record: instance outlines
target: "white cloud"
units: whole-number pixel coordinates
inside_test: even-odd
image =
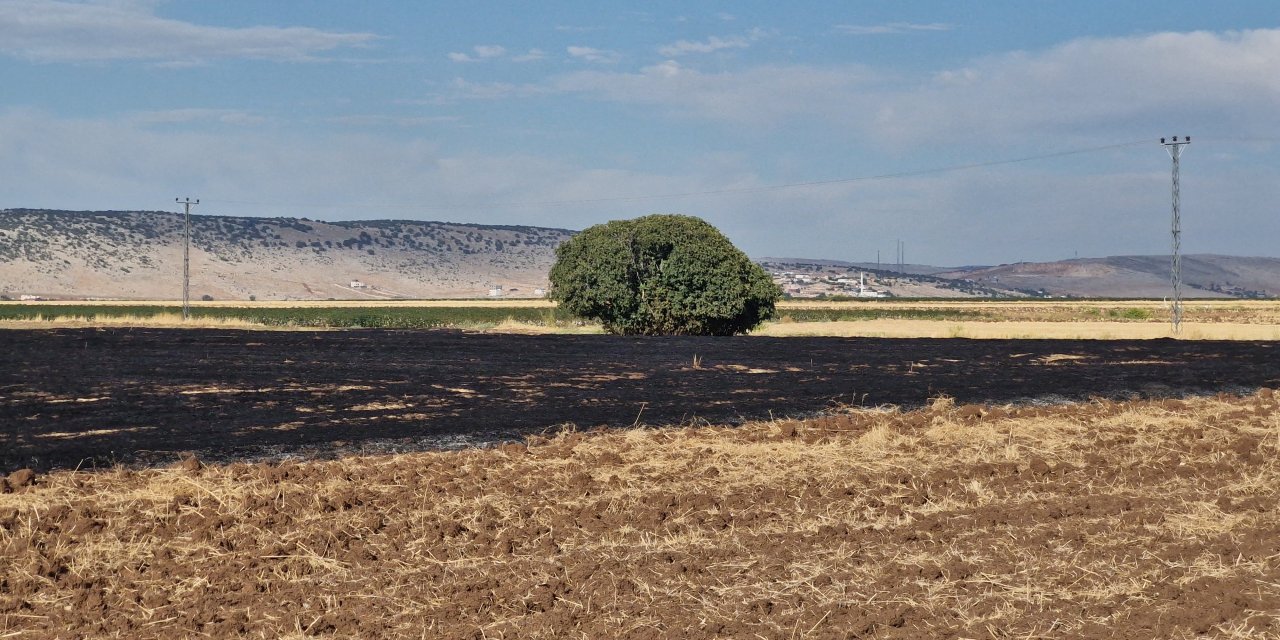
[[[1259,131],[1274,131],[1274,116],[1280,105],[1280,30],[1255,30],[1239,32],[1164,33],[1122,38],[1090,38],[1075,40],[1041,52],[1016,52],[979,59],[963,67],[942,71],[912,89],[881,91],[873,127],[878,135],[903,142],[917,142],[941,136],[1009,138],[1033,132],[1048,135],[1089,133],[1100,137],[1138,130],[1146,134],[1172,126],[1196,128],[1205,133],[1219,127]]]
[[[439,89],[423,98],[395,100],[394,104],[438,106],[452,105],[465,101],[489,101],[547,96],[563,92],[559,89],[546,83],[520,83],[493,81],[489,82],[477,82],[456,76],[452,81],[439,85]]]
[[[328,123],[353,127],[374,127],[391,126],[407,128],[414,128],[445,124],[457,123],[461,119],[456,116],[400,116],[378,115],[350,115],[326,118],[324,121]]]
[[[145,111],[134,114],[133,120],[143,125],[186,124],[208,122],[239,126],[258,125],[269,121],[265,116],[242,110],[191,108],[156,111]]]
[[[703,42],[683,40],[659,47],[658,52],[662,55],[668,57],[676,57],[693,53],[710,53],[726,49],[738,49],[750,47],[751,43],[759,40],[769,35],[764,29],[754,28],[749,31],[743,36],[722,37],[712,36]]]
[[[864,66],[768,65],[709,74],[671,60],[632,72],[581,71],[552,79],[551,88],[609,101],[657,106],[674,115],[703,118],[730,126],[743,124],[776,125],[792,122],[830,127],[844,134],[898,149],[944,140],[953,143],[987,140],[992,142],[1027,141],[1027,135],[1059,137],[1057,148],[1131,139],[1135,136],[1171,134],[1170,126],[1191,134],[1230,129],[1270,133],[1280,102],[1280,29],[1236,32],[1165,33],[1131,37],[1078,39],[1039,52],[1015,52],[982,58],[916,78]]]
[[[695,42],[684,40],[660,47],[658,51],[661,55],[669,57],[676,57],[692,53],[709,53],[725,49],[740,48],[745,48],[749,46],[748,40],[743,37],[734,37],[724,38],[713,36],[705,41]]]
[[[618,62],[621,57],[618,52],[581,46],[568,46],[566,50],[571,56],[588,62],[610,64]]]
[[[546,57],[546,53],[542,49],[533,48],[524,54],[512,57],[513,62],[521,63],[541,60]]]
[[[469,63],[500,59],[505,57],[513,62],[522,63],[540,60],[546,58],[546,53],[540,49],[534,48],[523,54],[508,56],[508,51],[505,47],[498,45],[478,45],[473,47],[473,53],[453,52],[446,55],[452,61],[462,63]]]
[[[448,104],[461,100],[490,100],[512,98],[523,98],[554,93],[553,89],[543,85],[525,83],[525,84],[498,82],[481,83],[469,81],[461,78],[455,78],[449,85],[449,92],[425,101],[429,104]]]
[[[826,116],[855,104],[859,90],[875,77],[868,68],[852,65],[825,69],[803,66],[764,66],[740,71],[712,74],[704,73],[670,60],[641,69],[638,73],[584,71],[560,77],[553,82],[556,90],[587,95],[614,102],[649,104],[665,107],[678,114],[708,118],[730,124],[773,125],[790,117],[822,115]]]
[[[932,32],[949,31],[954,29],[954,25],[943,23],[918,23],[895,22],[876,25],[837,25],[833,28],[839,32],[851,35],[875,35],[898,34],[917,32]]]
[[[475,55],[459,52],[452,52],[446,55],[452,61],[462,63],[475,62],[502,57],[506,53],[506,49],[499,45],[477,45],[472,48]]]
[[[506,53],[506,49],[499,45],[478,45],[473,48],[478,58],[485,59],[500,57]]]
[[[305,27],[282,27],[260,26],[241,28],[204,26],[155,16],[152,2],[126,2],[87,3],[58,0],[8,0],[0,4],[0,52],[41,62],[66,62],[142,60],[174,64],[192,64],[216,59],[239,58],[291,61],[315,61],[319,54],[341,48],[367,46],[379,38],[375,34],[331,32]]]

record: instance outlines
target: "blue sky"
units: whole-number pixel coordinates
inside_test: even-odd
[[[200,197],[197,213],[347,219],[394,218],[577,228],[658,211],[694,214],[713,222],[750,255],[890,261],[901,238],[909,261],[953,265],[1169,252],[1169,159],[1156,140],[1173,134],[1194,136],[1183,160],[1183,251],[1279,256],[1280,218],[1280,12],[1273,1],[1056,2],[1045,0],[971,2],[739,2],[557,3],[119,0],[0,0],[0,207],[174,210],[173,197]]]

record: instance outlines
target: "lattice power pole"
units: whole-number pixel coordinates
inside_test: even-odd
[[[199,199],[193,200],[187,196],[186,200],[175,198],[175,202],[180,203],[184,205],[184,242],[183,265],[183,321],[189,320],[189,259],[190,237],[191,230],[190,221],[190,206],[199,204]]]
[[[1172,161],[1172,247],[1171,280],[1173,292],[1171,314],[1172,331],[1175,335],[1179,333],[1183,313],[1180,244],[1180,195],[1179,191],[1180,175],[1180,157],[1185,146],[1191,143],[1190,136],[1184,136],[1181,142],[1178,136],[1173,136],[1171,142],[1161,137],[1160,142],[1166,149]]]

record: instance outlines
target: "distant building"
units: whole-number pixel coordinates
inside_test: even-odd
[[[865,273],[860,273],[857,291],[854,297],[863,298],[882,298],[887,296],[884,292],[874,290],[866,286],[865,277]]]
[[[349,286],[350,288],[355,289],[360,289],[367,288],[367,285],[361,281],[357,280],[351,280]]]
[[[491,297],[502,297],[504,294],[502,286],[496,285],[489,289],[488,296]]]
[[[546,295],[547,291],[543,288],[535,288],[533,293],[536,296],[542,297]]]

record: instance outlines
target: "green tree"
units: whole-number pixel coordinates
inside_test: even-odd
[[[696,217],[677,215],[649,215],[637,219],[613,221],[586,229],[556,248],[557,260],[550,273],[550,297],[569,313],[602,322],[607,332],[625,335],[731,335],[747,332],[773,315],[780,292],[767,273],[739,250],[713,226]]]

